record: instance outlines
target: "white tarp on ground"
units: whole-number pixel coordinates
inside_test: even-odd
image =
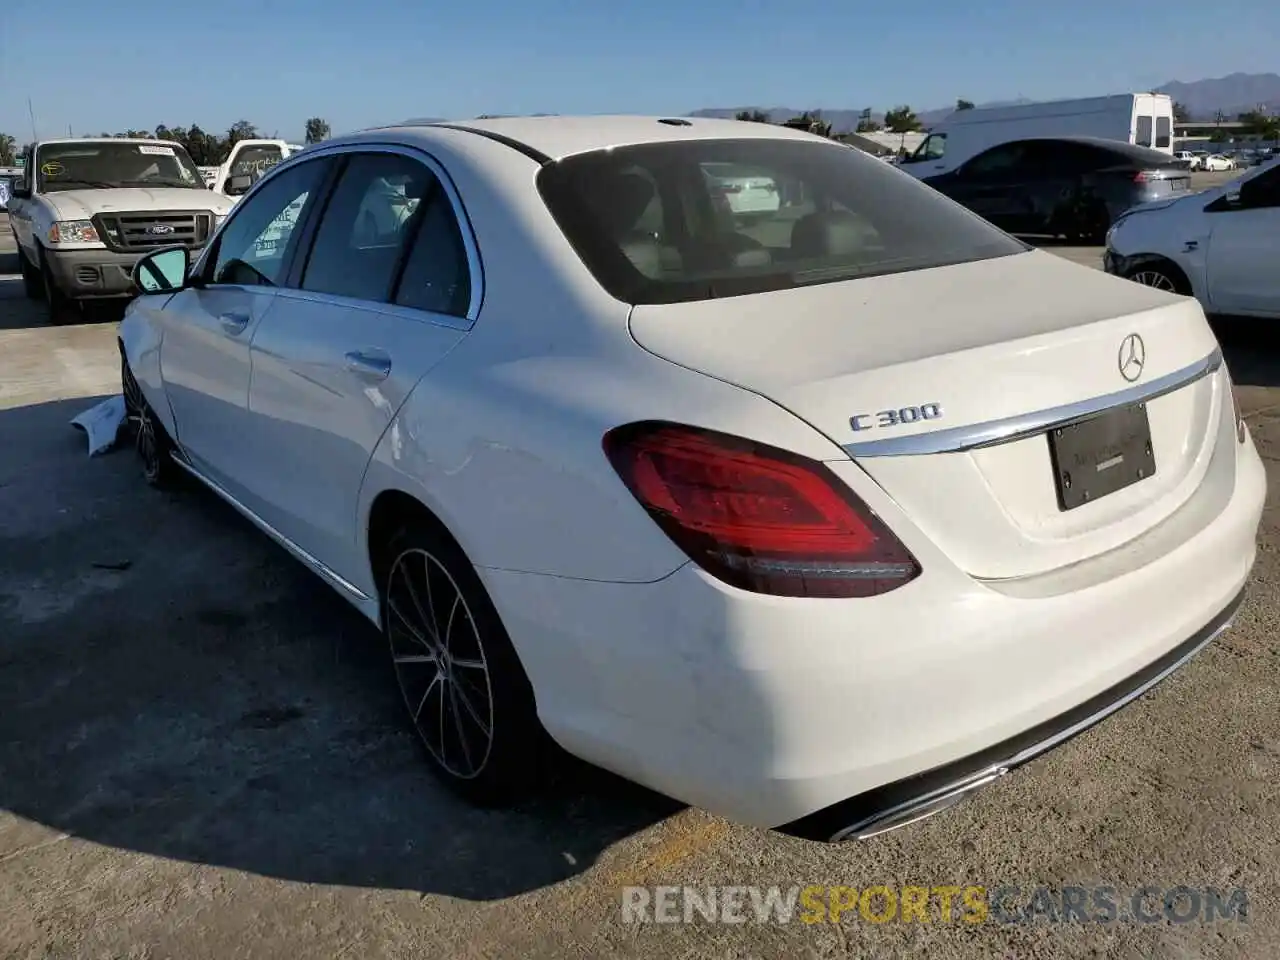
[[[87,437],[90,457],[100,454],[110,449],[115,445],[118,433],[126,418],[126,409],[123,395],[116,395],[101,402],[72,419],[70,423],[83,431]]]

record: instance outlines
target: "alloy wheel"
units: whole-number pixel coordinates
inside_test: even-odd
[[[1131,274],[1130,279],[1137,283],[1170,292],[1177,292],[1176,286],[1171,278],[1164,271],[1154,270],[1141,270]]]
[[[123,386],[127,420],[133,429],[136,450],[142,462],[145,476],[148,481],[154,482],[161,472],[161,453],[156,426],[148,405],[135,378],[126,363],[124,367]]]
[[[384,617],[398,683],[415,726],[430,754],[447,773],[461,780],[471,780],[483,773],[493,747],[494,701],[488,661],[471,610],[448,569],[428,551],[417,547],[404,550],[391,565],[385,596],[386,608]]]

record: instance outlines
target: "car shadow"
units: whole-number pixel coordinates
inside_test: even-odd
[[[1211,317],[1210,322],[1222,347],[1234,384],[1240,386],[1272,387],[1280,385],[1280,338],[1275,335],[1272,322],[1255,318]]]
[[[404,713],[377,631],[330,590],[222,502],[192,485],[165,493],[144,486],[130,449],[88,458],[86,439],[68,421],[102,397],[0,410],[0,449],[23,451],[0,466],[0,808],[52,830],[123,849],[298,881],[412,890],[475,900],[504,898],[552,884],[585,871],[609,846],[680,811],[681,805],[566,757],[556,765],[547,791],[512,811],[478,810],[455,799],[434,780]]]

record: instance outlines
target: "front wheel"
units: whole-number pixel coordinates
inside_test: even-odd
[[[383,548],[382,626],[389,643],[395,675],[411,721],[429,757],[433,771],[447,787],[474,804],[487,807],[506,806],[533,791],[539,781],[541,761],[547,756],[547,739],[538,719],[533,690],[496,610],[472,565],[450,538],[426,524],[411,522],[399,530]]]
[[[70,321],[75,316],[76,304],[63,291],[54,277],[46,254],[41,251],[40,273],[43,279],[44,298],[47,303],[50,321],[55,324],[59,324]]]
[[[1126,274],[1126,278],[1134,282],[1167,292],[1185,295],[1189,293],[1181,276],[1174,270],[1169,267],[1159,263],[1150,263],[1137,267]]]
[[[125,405],[126,421],[133,435],[135,449],[141,463],[144,478],[150,486],[163,489],[174,486],[178,476],[178,469],[172,458],[174,447],[163,425],[155,415],[130,369],[127,360],[122,357],[122,387]]]
[[[25,296],[32,300],[43,300],[45,295],[44,282],[39,269],[33,264],[19,245],[18,250],[18,258]]]

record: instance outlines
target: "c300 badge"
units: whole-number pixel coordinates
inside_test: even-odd
[[[898,427],[924,421],[938,420],[944,416],[940,402],[929,402],[924,404],[855,415],[850,418],[850,425],[853,431],[858,432],[874,429]]]

